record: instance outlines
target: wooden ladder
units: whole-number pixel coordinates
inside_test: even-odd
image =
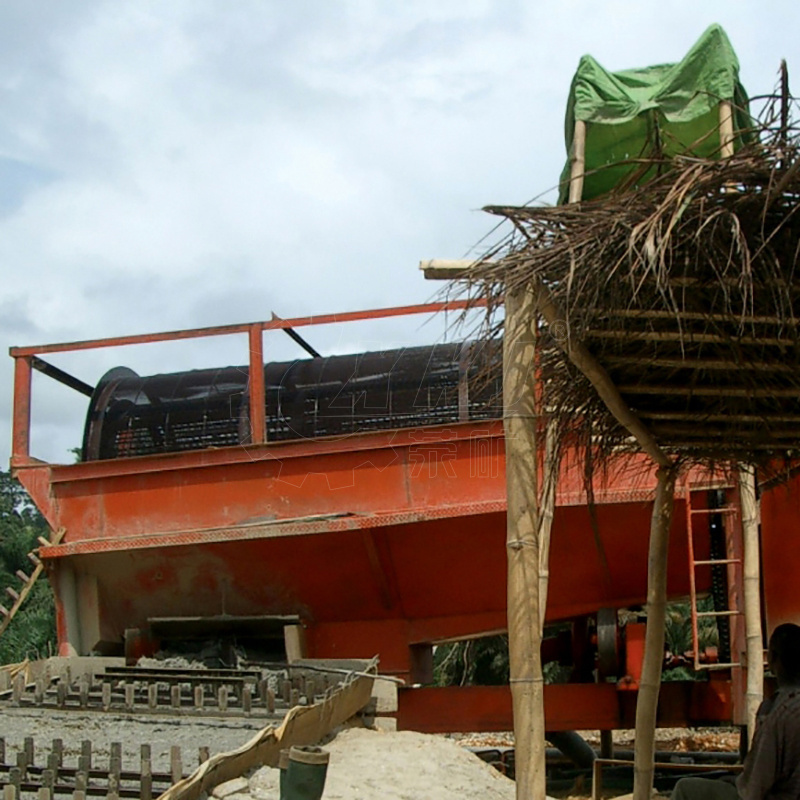
[[[726,617],[732,620],[743,614],[743,610],[738,608],[708,611],[700,611],[698,607],[698,598],[696,588],[696,572],[698,567],[708,566],[712,568],[724,566],[742,570],[742,559],[729,557],[713,559],[695,559],[693,520],[699,515],[720,515],[733,521],[739,513],[738,505],[730,504],[717,508],[693,508],[691,501],[691,488],[687,485],[685,490],[686,522],[689,565],[690,600],[694,669],[727,669],[741,666],[740,662],[732,660],[727,662],[707,663],[700,663],[699,620],[706,618],[720,619]],[[729,584],[728,599],[730,603],[731,592]]]
[[[21,569],[16,571],[16,575],[20,580],[22,585],[19,591],[11,587],[6,587],[5,591],[12,601],[11,607],[7,608],[0,603],[0,636],[4,633],[16,614],[27,598],[36,581],[44,570],[43,563],[35,552],[30,552],[26,555],[35,568],[29,576]],[[42,547],[49,547],[59,544],[64,533],[63,528],[55,532],[50,540],[38,536],[38,540]]]

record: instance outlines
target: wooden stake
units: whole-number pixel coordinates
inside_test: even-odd
[[[516,750],[516,795],[518,800],[545,799],[545,731],[541,653],[541,619],[539,601],[540,569],[539,524],[535,404],[535,371],[534,366],[536,313],[535,294],[529,289],[507,294],[505,301],[505,328],[503,348],[503,416],[505,440],[507,487],[508,622],[510,675]]]
[[[667,561],[670,525],[673,511],[676,467],[665,468],[658,469],[658,481],[652,514],[648,562],[647,621],[644,657],[636,710],[634,761],[634,783],[633,800],[651,800],[654,774],[656,718],[663,660],[667,589]]]
[[[181,747],[177,745],[172,745],[170,751],[170,760],[171,778],[173,785],[182,779],[183,773],[182,756]]]
[[[755,469],[749,465],[740,465],[738,479],[742,517],[743,549],[743,579],[747,670],[746,699],[748,744],[752,744],[753,736],[755,732],[756,712],[763,698],[764,671],[763,666],[763,634],[761,625],[759,531],[758,510],[756,496],[756,482]]]

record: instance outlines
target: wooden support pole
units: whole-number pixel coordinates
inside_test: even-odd
[[[510,675],[516,752],[516,795],[519,800],[545,800],[545,729],[542,674],[539,594],[540,576],[539,519],[536,439],[534,358],[535,352],[536,298],[530,288],[507,294],[505,301],[505,328],[503,348],[503,415],[505,442],[507,489],[508,622]]]
[[[728,158],[734,154],[734,138],[733,115],[732,106],[730,102],[724,100],[719,103],[720,152],[721,158]]]
[[[648,560],[648,584],[646,610],[647,620],[644,657],[636,710],[634,760],[634,783],[633,800],[651,800],[654,774],[656,719],[663,661],[667,591],[667,562],[670,527],[674,503],[674,493],[677,469],[673,467],[658,469],[658,480],[652,514]]]
[[[764,669],[763,664],[763,635],[761,623],[759,530],[758,509],[756,497],[756,480],[755,469],[749,465],[739,465],[738,483],[742,518],[743,550],[743,579],[747,674],[746,693],[746,705],[748,745],[752,744],[756,720],[756,712],[763,698]]]
[[[554,514],[559,466],[559,458],[556,423],[552,420],[548,420],[545,433],[545,448],[539,522],[539,605],[540,612],[539,631],[542,636],[545,620],[549,587],[549,559],[552,525]]]
[[[569,203],[579,202],[582,198],[584,181],[585,165],[585,153],[586,123],[582,120],[575,120],[572,148],[572,160],[568,198]]]

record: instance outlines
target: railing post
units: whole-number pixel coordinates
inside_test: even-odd
[[[252,444],[262,443],[266,441],[266,405],[263,348],[263,332],[261,324],[253,324],[249,330],[249,408]]]
[[[27,461],[30,454],[31,389],[32,381],[32,356],[15,356],[13,425],[12,434],[12,465],[21,462]]]

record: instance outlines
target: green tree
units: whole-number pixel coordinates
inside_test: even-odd
[[[48,526],[20,484],[7,472],[0,471],[0,592],[4,592],[5,587],[20,588],[20,580],[16,574],[19,569],[30,575],[33,566],[26,555],[38,546],[37,537],[48,535]],[[34,586],[24,604],[0,638],[0,663],[13,663],[29,658],[45,657],[55,652],[55,614],[53,594],[48,581],[41,578]],[[8,607],[11,601],[5,595],[1,602]]]

